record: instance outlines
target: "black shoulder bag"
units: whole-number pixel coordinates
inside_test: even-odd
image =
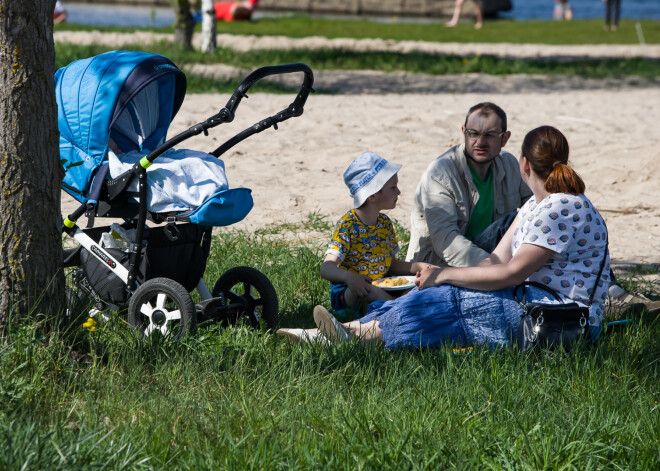
[[[545,291],[558,301],[562,301],[561,297],[552,289],[538,282],[526,281],[514,289],[514,299],[522,306],[523,310],[517,334],[517,342],[519,350],[524,352],[538,346],[543,347],[554,348],[561,344],[567,350],[584,335],[588,339],[590,335],[588,327],[589,313],[606,260],[608,245],[606,244],[605,251],[598,275],[587,306],[582,306],[575,302],[567,302],[560,304],[551,304],[527,302],[525,287],[530,286],[536,287]],[[522,300],[518,298],[518,291],[522,287]]]

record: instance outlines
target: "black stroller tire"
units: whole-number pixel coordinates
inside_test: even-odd
[[[262,273],[256,269],[244,266],[240,266],[227,270],[215,283],[212,293],[213,297],[224,296],[227,303],[244,305],[229,321],[234,324],[245,317],[249,324],[252,328],[259,328],[262,319],[270,330],[276,328],[278,320],[278,300],[276,292],[269,279]]]
[[[153,332],[157,330],[166,337],[173,339],[179,339],[194,331],[196,327],[196,313],[193,301],[187,290],[179,283],[168,278],[155,278],[147,281],[138,287],[130,299],[128,310],[128,321],[139,333],[141,337],[147,337]]]

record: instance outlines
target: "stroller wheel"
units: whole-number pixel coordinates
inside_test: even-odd
[[[147,337],[157,330],[164,336],[179,339],[196,328],[196,314],[194,304],[190,295],[184,287],[175,281],[167,278],[154,278],[139,286],[130,299],[128,310],[128,323],[138,330],[141,336]]]
[[[269,279],[261,272],[251,267],[239,266],[226,271],[216,282],[212,292],[213,297],[223,295],[229,305],[236,305],[237,309],[232,314],[229,321],[235,323],[244,320],[253,328],[259,328],[261,319],[265,322],[267,328],[272,329],[276,327],[278,319],[278,301],[276,292]]]

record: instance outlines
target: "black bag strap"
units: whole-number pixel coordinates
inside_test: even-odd
[[[514,288],[513,294],[515,301],[519,303],[526,304],[526,286],[535,287],[545,291],[558,301],[562,301],[562,299],[558,293],[553,289],[541,283],[534,281],[525,281]],[[522,299],[519,298],[517,294],[519,288],[522,288]]]
[[[558,301],[562,301],[561,296],[553,289],[541,283],[533,281],[525,281],[514,288],[513,294],[514,300],[520,304],[526,304],[526,287],[529,286],[538,288],[545,291]],[[608,253],[609,240],[607,239],[603,257],[601,261],[599,271],[595,283],[588,301],[588,306],[591,307],[605,264]],[[518,290],[518,289],[522,287],[522,300],[517,296]]]
[[[600,280],[608,253],[609,239],[609,234],[608,234],[605,248],[603,258],[601,262],[598,274],[596,278],[595,284],[591,294],[589,298],[589,302],[588,305],[591,306],[593,302],[594,297],[598,287],[598,284]]]

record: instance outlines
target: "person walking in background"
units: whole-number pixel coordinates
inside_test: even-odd
[[[61,23],[65,22],[67,17],[67,13],[63,5],[60,0],[57,0],[54,9],[54,23]]]
[[[606,31],[610,30],[615,32],[618,28],[618,23],[620,15],[620,10],[621,0],[603,0],[605,7],[605,19],[604,30]]]
[[[573,14],[572,8],[568,0],[555,0],[555,4],[553,16],[555,20],[572,20]]]
[[[462,9],[463,4],[465,0],[456,0],[455,2],[453,15],[451,20],[445,24],[447,28],[448,27],[454,27],[458,24],[460,17]],[[476,22],[474,28],[477,29],[481,29],[483,25],[483,13],[482,0],[472,0],[473,5],[475,10]]]

